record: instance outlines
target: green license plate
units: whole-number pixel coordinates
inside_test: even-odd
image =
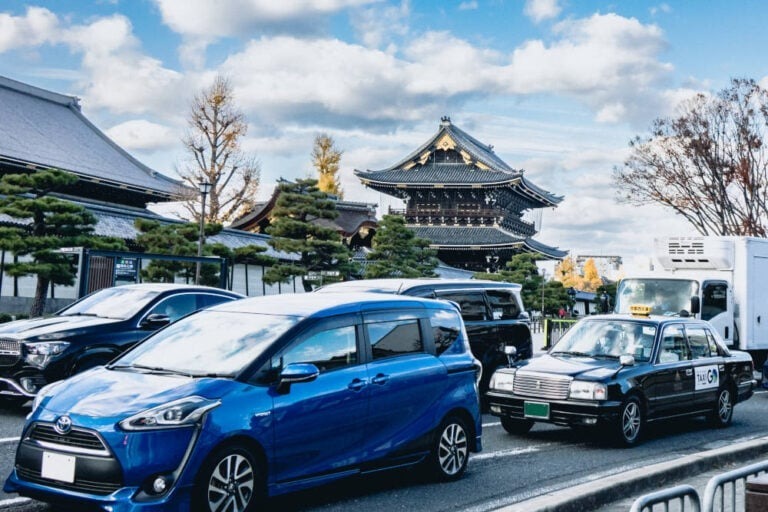
[[[549,419],[550,413],[550,403],[530,402],[526,401],[524,404],[524,416],[530,418]]]

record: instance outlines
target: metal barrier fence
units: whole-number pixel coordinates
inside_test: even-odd
[[[691,512],[701,512],[701,505],[699,496],[695,488],[689,485],[681,485],[671,488],[662,490],[642,496],[635,501],[631,507],[630,512],[635,512],[652,511],[654,506],[658,504],[664,504],[664,510],[669,510],[669,505],[675,500],[679,500],[681,512],[687,511],[686,503],[691,504]]]
[[[544,320],[545,346],[548,349],[555,344],[570,327],[578,321],[577,319],[560,319],[546,318]]]
[[[723,512],[727,510],[733,512],[737,511],[737,486],[740,482],[742,490],[746,487],[746,479],[751,476],[755,476],[768,472],[768,461],[764,461],[715,476],[708,481],[702,501],[695,489],[689,485],[682,485],[644,495],[635,500],[629,512],[639,512],[652,511],[655,505],[663,504],[665,512],[669,510],[669,505],[679,501],[681,512],[687,511],[685,498],[688,498],[688,503],[692,512]],[[726,508],[726,495],[730,497],[728,504],[730,508]]]
[[[710,479],[705,489],[703,502],[704,512],[714,511],[716,503],[719,501],[720,511],[724,511],[726,488],[731,487],[730,499],[731,510],[735,510],[736,506],[736,487],[739,482],[746,483],[746,477],[755,476],[768,471],[768,461],[757,463],[716,476]]]

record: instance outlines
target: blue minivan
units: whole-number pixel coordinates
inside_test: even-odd
[[[465,472],[470,452],[481,451],[481,418],[478,394],[479,362],[472,356],[461,317],[452,302],[361,293],[285,295],[243,299],[198,312],[160,330],[110,364],[49,385],[38,392],[18,445],[14,468],[3,489],[78,510],[90,505],[108,511],[254,511],[267,497],[319,485],[342,477],[420,463],[439,480],[455,480]]]

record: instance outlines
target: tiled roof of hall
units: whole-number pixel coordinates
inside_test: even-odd
[[[355,174],[368,186],[387,188],[403,185],[416,188],[437,186],[450,188],[468,186],[495,187],[511,187],[542,202],[544,206],[554,206],[562,201],[562,196],[557,196],[535,185],[529,180],[525,178],[523,170],[515,170],[493,152],[493,147],[482,143],[464,131],[452,124],[448,117],[442,117],[439,129],[435,135],[406,157],[391,167],[376,171],[369,170],[365,171],[355,170]],[[424,156],[441,148],[447,136],[455,146],[455,150],[465,154],[463,160],[456,162],[437,162]]]
[[[417,237],[429,240],[432,246],[445,250],[469,250],[515,248],[524,249],[531,252],[535,252],[552,259],[563,259],[569,252],[560,250],[529,238],[520,237],[496,227],[439,226],[407,226]]]
[[[74,173],[82,179],[140,191],[154,196],[156,201],[178,199],[183,184],[144,165],[119,146],[87,119],[81,111],[78,98],[53,92],[0,76],[0,164],[33,168],[56,168]]]

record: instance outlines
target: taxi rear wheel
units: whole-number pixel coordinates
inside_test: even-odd
[[[530,431],[535,421],[529,420],[525,420],[515,419],[505,416],[501,416],[501,424],[505,431],[510,434],[517,435],[524,435]]]
[[[616,430],[616,436],[618,443],[622,446],[630,447],[639,443],[644,423],[644,413],[640,402],[637,397],[629,397],[624,402],[621,407]]]
[[[263,499],[264,493],[264,483],[262,474],[254,456],[249,450],[241,446],[233,445],[220,448],[211,454],[199,473],[195,490],[196,494],[193,505],[195,512],[250,512],[256,509]]]
[[[710,415],[710,421],[716,426],[722,428],[729,426],[731,424],[733,413],[733,396],[731,392],[728,388],[722,388],[718,391],[717,400]]]

